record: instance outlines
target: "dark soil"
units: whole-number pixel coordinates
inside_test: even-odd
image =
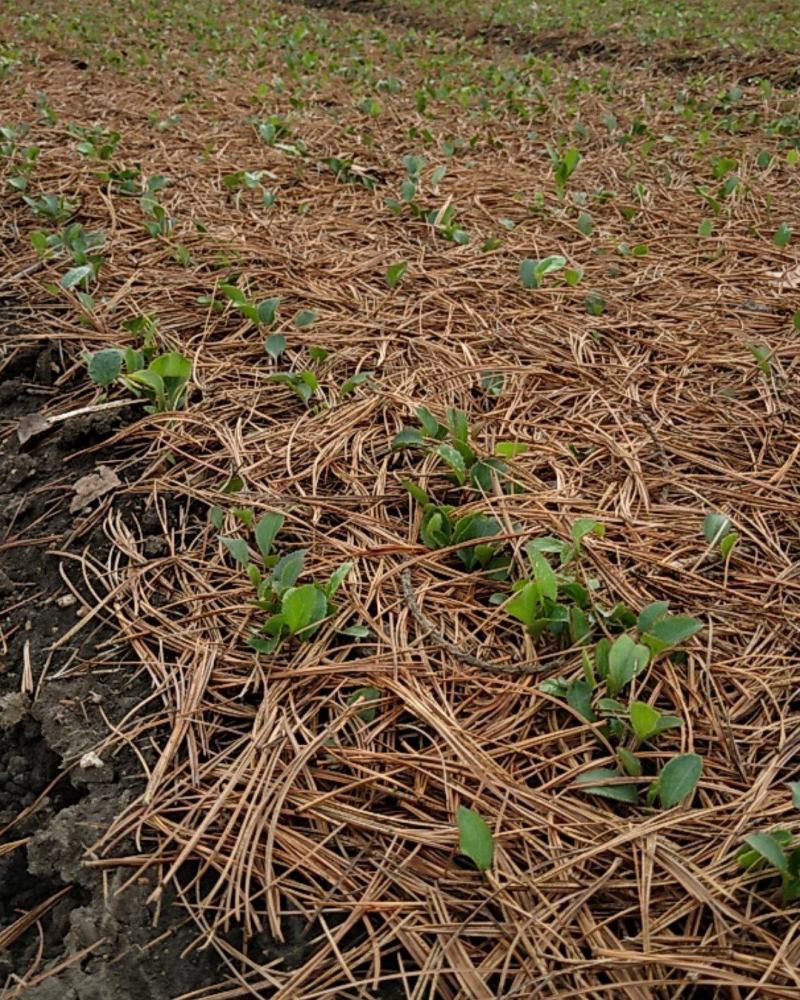
[[[0,996],[48,1000],[113,1000],[120,998],[167,1000],[222,978],[213,952],[196,952],[187,960],[179,956],[195,937],[180,911],[167,900],[158,918],[145,901],[151,889],[145,879],[119,895],[114,891],[132,876],[132,870],[86,866],[86,851],[142,787],[138,762],[128,751],[103,755],[103,766],[80,766],[80,759],[110,734],[105,720],[118,721],[148,693],[148,679],[135,671],[123,648],[101,649],[114,634],[99,614],[61,648],[51,652],[51,644],[70,629],[95,601],[82,581],[79,563],[52,551],[80,554],[85,548],[102,564],[109,547],[100,525],[110,504],[138,519],[159,549],[160,523],[144,509],[145,500],[121,491],[95,502],[89,512],[68,513],[73,483],[101,464],[112,464],[124,456],[121,445],[97,447],[138,413],[127,408],[68,421],[20,446],[15,430],[19,418],[39,410],[62,389],[52,385],[61,373],[60,354],[49,345],[19,346],[23,337],[0,318],[0,845],[25,841],[0,857],[0,935],[21,916],[65,888],[69,890],[0,954]],[[24,692],[24,663],[29,663],[33,692]],[[67,965],[53,976],[49,971],[61,962]],[[72,581],[75,595],[67,585],[62,574]]]

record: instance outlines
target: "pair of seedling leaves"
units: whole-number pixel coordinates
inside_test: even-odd
[[[737,859],[741,866],[749,870],[769,865],[781,876],[781,896],[784,904],[800,898],[800,844],[795,845],[796,838],[787,829],[777,829],[769,832],[758,832],[745,837],[745,845],[737,852]],[[791,792],[794,806],[800,810],[800,782],[791,782],[788,786]]]
[[[186,387],[192,375],[192,364],[190,359],[177,352],[167,352],[156,356],[153,340],[146,337],[144,348],[140,349],[128,348],[107,348],[97,352],[84,355],[90,378],[101,387],[106,388],[118,380],[136,395],[146,397],[151,402],[144,408],[148,412],[162,412],[179,408],[184,403]],[[140,332],[142,321],[149,317],[138,317],[124,325],[134,332]]]
[[[458,516],[457,509],[449,505],[437,505],[431,502],[427,492],[407,480],[403,485],[410,495],[422,505],[423,516],[419,531],[419,538],[427,548],[435,550],[461,544],[466,545],[455,552],[467,571],[484,570],[488,579],[501,580],[507,578],[507,570],[510,564],[510,557],[498,554],[499,543],[486,542],[478,544],[465,544],[484,538],[488,539],[502,533],[504,529],[499,521],[489,515],[479,512]]]
[[[237,507],[233,512],[242,522],[253,529],[254,540],[261,556],[263,571],[252,561],[248,543],[244,538],[219,535],[219,540],[238,563],[244,565],[256,593],[255,604],[271,615],[256,635],[247,640],[250,647],[261,653],[273,653],[289,635],[302,641],[312,638],[321,624],[335,609],[333,598],[353,566],[350,562],[343,563],[324,584],[315,581],[297,586],[297,581],[304,569],[306,550],[297,550],[280,557],[273,553],[274,541],[284,522],[284,515],[270,512],[255,522],[251,510]],[[225,516],[221,508],[214,508],[211,513],[212,523],[220,530]],[[369,631],[361,626],[353,626],[342,633],[362,638]]]
[[[447,408],[445,424],[441,423],[424,405],[415,409],[421,428],[405,427],[393,438],[392,448],[421,448],[432,452],[442,459],[450,469],[452,481],[463,486],[469,481],[470,485],[485,492],[491,491],[493,475],[504,476],[508,468],[501,458],[512,458],[527,450],[527,446],[519,442],[499,442],[495,449],[497,457],[479,459],[469,442],[469,426],[464,411],[454,408]],[[450,441],[445,440],[449,435]]]

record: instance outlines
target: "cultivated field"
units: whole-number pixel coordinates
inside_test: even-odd
[[[798,715],[800,504],[800,102],[800,7],[782,2],[597,4],[406,0],[325,7],[272,2],[19,0],[0,13],[0,433],[0,978],[6,998],[86,1000],[91,997],[472,1000],[499,998],[788,998],[800,991],[800,805]]]

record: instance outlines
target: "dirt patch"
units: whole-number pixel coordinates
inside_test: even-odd
[[[115,462],[123,451],[95,448],[137,414],[130,408],[80,417],[20,446],[14,429],[20,418],[39,410],[61,390],[52,385],[62,373],[58,353],[49,344],[18,347],[19,333],[9,329],[2,341],[5,359],[0,378],[0,419],[4,436],[0,452],[0,626],[3,638],[0,678],[0,938],[0,981],[5,983],[4,995],[77,1000],[99,997],[173,998],[214,978],[210,956],[202,953],[185,962],[179,955],[195,937],[188,926],[175,928],[176,911],[167,897],[158,910],[145,902],[152,888],[144,879],[118,894],[133,872],[120,867],[101,869],[85,865],[87,849],[141,790],[141,766],[130,751],[110,748],[101,755],[91,753],[109,734],[108,720],[117,721],[138,704],[149,690],[144,677],[125,667],[125,651],[108,645],[113,635],[100,613],[53,651],[53,641],[74,630],[82,616],[90,615],[97,601],[82,578],[80,556],[86,549],[100,565],[109,551],[100,522],[112,502],[127,515],[139,516],[151,546],[157,549],[159,522],[145,516],[143,499],[119,492],[72,514],[73,484],[103,462]],[[51,969],[63,962],[63,971],[53,975]]]

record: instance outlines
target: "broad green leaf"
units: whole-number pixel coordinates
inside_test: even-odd
[[[246,303],[247,299],[243,291],[234,285],[222,284],[220,288],[224,296],[237,305]]]
[[[212,525],[219,531],[222,529],[224,521],[224,510],[218,506],[213,506],[209,512],[209,519]]]
[[[596,722],[596,716],[592,709],[591,703],[593,690],[590,684],[584,680],[574,681],[569,687],[566,696],[568,704],[573,708],[585,719],[589,722]]]
[[[459,805],[456,815],[459,834],[459,852],[472,860],[479,871],[486,871],[492,864],[494,849],[494,844],[491,830],[481,816],[477,812]]]
[[[592,235],[593,227],[592,218],[590,214],[586,213],[581,213],[578,218],[577,222],[577,226],[580,232],[587,237]]]
[[[623,747],[618,747],[617,752],[617,756],[621,766],[625,774],[632,777],[639,777],[642,772],[642,765],[638,758],[630,751]]]
[[[791,239],[792,233],[792,227],[783,221],[778,227],[773,237],[773,241],[777,247],[783,248],[787,246]]]
[[[466,466],[461,453],[449,444],[443,443],[436,448],[436,452],[446,463],[452,470],[459,484],[463,484],[466,478]]]
[[[640,701],[633,701],[630,706],[630,718],[632,729],[639,740],[644,741],[650,738],[657,730],[660,714],[657,710],[648,704]]]
[[[293,320],[293,323],[296,328],[301,329],[307,328],[313,325],[316,320],[317,316],[316,312],[312,310],[302,310],[296,314]]]
[[[722,514],[710,513],[705,516],[703,523],[703,533],[706,540],[709,544],[714,544],[722,539],[728,532],[731,526],[731,522],[730,518]]]
[[[403,261],[391,265],[387,268],[385,276],[386,282],[390,289],[394,289],[399,283],[407,271],[408,266],[407,262]]]
[[[794,807],[800,809],[800,782],[790,782],[787,787],[790,789],[792,795],[792,799]]]
[[[541,594],[552,601],[556,601],[558,586],[555,573],[544,555],[537,549],[528,545],[526,551],[532,567],[533,573]]]
[[[675,756],[665,764],[659,776],[659,797],[663,808],[670,808],[676,805],[693,792],[702,773],[703,765],[702,758],[696,754],[689,753]]]
[[[619,782],[621,775],[617,769],[603,768],[596,768],[582,774],[576,779],[575,784],[581,791],[630,804],[636,804],[638,797],[636,786],[629,782],[625,783]],[[614,784],[609,783],[597,784],[595,782],[609,782],[616,780]]]
[[[608,658],[608,673],[607,680],[609,692],[613,697],[631,682],[633,678],[647,665],[649,654],[647,648],[634,642],[629,635],[623,634],[614,641],[610,648]]]
[[[270,554],[275,537],[282,526],[285,519],[283,514],[271,512],[266,514],[256,523],[254,534],[257,546],[263,558]]]
[[[439,422],[427,408],[423,406],[419,406],[414,410],[421,423],[426,436],[436,438],[441,437],[441,426]]]
[[[67,290],[72,288],[81,282],[93,276],[94,268],[89,264],[84,264],[73,268],[67,271],[63,276],[61,280],[61,287]]]
[[[739,539],[739,534],[734,531],[730,531],[719,543],[721,557],[726,561]]]
[[[495,449],[495,454],[503,458],[512,459],[529,451],[529,447],[526,443],[513,441],[501,441],[496,444]]]
[[[374,371],[363,371],[355,374],[343,382],[340,388],[340,395],[344,397],[353,392],[355,388],[364,383],[374,376]]]
[[[646,638],[655,639],[659,648],[656,651],[674,647],[690,638],[703,628],[702,623],[693,617],[685,616],[668,616],[658,620],[647,630]]]
[[[324,588],[325,593],[329,600],[333,598],[343,582],[352,569],[353,563],[348,561],[340,566],[337,570],[333,572]]]
[[[286,350],[286,340],[284,336],[280,334],[273,334],[265,339],[264,346],[267,353],[275,360]]]
[[[178,352],[169,352],[154,358],[148,366],[150,371],[154,372],[164,378],[174,378],[186,380],[192,377],[192,361]]]
[[[276,590],[282,592],[293,586],[303,569],[306,551],[302,549],[286,554],[276,563],[272,571],[272,580]]]
[[[656,622],[667,615],[669,608],[669,602],[665,601],[657,601],[646,606],[640,613],[636,622],[638,629],[643,632],[647,632]]]
[[[536,267],[537,261],[526,257],[519,266],[519,276],[523,287],[530,289],[538,288],[538,281]]]
[[[446,421],[454,439],[461,442],[467,442],[469,431],[466,414],[461,410],[456,408],[448,407],[446,410]]]
[[[280,297],[266,299],[257,305],[257,318],[260,325],[269,326],[275,322],[277,310],[280,303]]]
[[[88,373],[93,382],[101,386],[105,387],[112,383],[120,374],[122,362],[123,352],[115,348],[107,348],[88,356]]]
[[[575,543],[579,544],[583,539],[587,535],[591,533],[601,537],[605,536],[605,524],[592,518],[580,518],[573,523],[570,530],[571,536]]]
[[[504,606],[506,612],[527,626],[531,626],[536,619],[540,603],[540,593],[538,587],[533,582],[527,582],[521,589],[516,592]]]
[[[424,446],[425,442],[423,437],[419,430],[415,428],[404,428],[396,434],[392,442],[392,448],[400,448],[418,446]]]
[[[296,635],[319,623],[327,614],[327,601],[324,593],[316,584],[311,583],[289,589],[283,596],[281,604],[281,613],[284,619],[286,626],[292,634]]]
[[[347,705],[350,706],[360,702],[364,703],[364,707],[358,712],[359,718],[366,723],[372,722],[376,716],[377,712],[377,707],[372,703],[381,698],[381,692],[376,687],[362,687],[353,692],[347,699]]]
[[[366,638],[372,635],[372,630],[365,626],[356,624],[339,630],[340,635],[357,638]]]
[[[428,494],[420,487],[408,480],[404,480],[401,484],[413,498],[423,505],[427,505],[430,501]]]
[[[231,537],[219,536],[219,540],[228,550],[236,562],[246,565],[249,561],[249,552],[247,542],[243,539]]]
[[[788,872],[788,860],[780,843],[770,833],[758,832],[745,837],[745,842],[763,858],[779,871],[783,873]]]
[[[659,733],[672,728],[680,728],[683,724],[682,720],[679,717],[671,715],[666,715],[659,718],[656,724],[655,733]]]

